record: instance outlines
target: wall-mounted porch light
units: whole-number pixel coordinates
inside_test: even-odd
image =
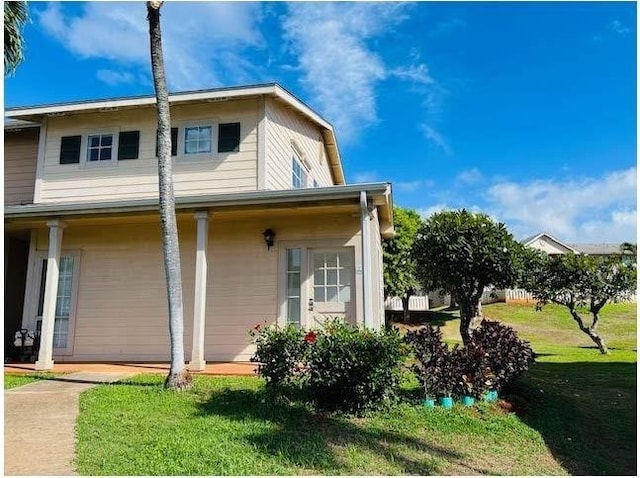
[[[264,239],[267,246],[268,250],[273,246],[275,237],[275,233],[272,229],[268,228],[263,233]]]

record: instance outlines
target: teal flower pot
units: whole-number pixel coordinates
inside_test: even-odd
[[[463,396],[461,399],[462,404],[465,406],[469,407],[474,405],[475,401],[475,399],[471,396]]]
[[[449,409],[453,407],[453,398],[451,397],[440,397],[439,399],[439,403],[442,408]]]
[[[423,400],[422,405],[427,408],[434,408],[435,406],[435,399],[428,398],[428,399]]]
[[[493,402],[497,400],[498,398],[498,392],[495,390],[489,390],[483,394],[483,400],[487,402]]]

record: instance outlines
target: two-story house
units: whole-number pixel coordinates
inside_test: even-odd
[[[346,185],[333,126],[277,83],[170,94],[173,168],[182,268],[186,359],[194,370],[203,369],[206,361],[248,361],[254,350],[247,333],[256,323],[294,323],[306,328],[316,326],[323,318],[338,316],[373,329],[384,324],[381,237],[393,234],[391,189],[388,183]],[[42,330],[37,369],[50,369],[55,361],[166,361],[169,357],[168,315],[159,226],[155,97],[147,96],[14,108],[6,110],[5,141],[5,329],[11,335],[17,329]]]

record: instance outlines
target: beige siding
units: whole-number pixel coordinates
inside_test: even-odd
[[[137,108],[125,110],[49,118],[41,194],[41,202],[91,201],[156,197],[157,193],[157,161],[155,155],[156,118],[154,108]],[[258,106],[257,99],[216,103],[203,103],[195,105],[176,105],[171,108],[172,126],[179,126],[185,122],[212,121],[214,126],[218,123],[241,122],[241,138],[240,151],[236,153],[214,153],[204,158],[197,159],[181,157],[174,158],[173,169],[175,190],[177,195],[211,194],[255,190],[257,186],[257,140]],[[128,131],[140,130],[139,159],[122,161],[111,164],[82,164],[86,153],[85,136],[92,133]],[[83,134],[83,147],[80,164],[59,165],[59,157],[61,136]],[[217,150],[217,130],[214,135],[213,151]]]
[[[266,102],[265,112],[267,120],[266,125],[266,189],[290,189],[292,185],[292,157],[294,146],[300,149],[307,163],[310,167],[309,175],[311,184],[316,180],[320,186],[331,186],[333,183],[321,133],[318,127],[292,109],[268,98]]]
[[[371,262],[372,269],[371,273],[372,281],[372,297],[373,305],[372,309],[375,327],[383,327],[385,322],[384,291],[383,264],[383,260],[382,241],[380,233],[379,220],[376,208],[373,211],[373,217],[370,223],[370,232],[372,257]]]
[[[39,138],[39,128],[29,128],[18,131],[12,132],[5,132],[4,161],[4,205],[15,205],[33,203]]]
[[[565,254],[571,251],[552,240],[543,237],[537,239],[528,245],[530,247],[547,253],[548,254]]]
[[[53,357],[59,361],[88,361],[111,360],[160,361],[169,360],[168,320],[158,225],[129,223],[125,225],[87,226],[68,225],[63,236],[63,251],[81,252],[75,321],[73,355]],[[249,218],[240,220],[211,218],[209,231],[208,272],[205,337],[205,358],[209,361],[248,361],[254,350],[247,331],[257,323],[275,321],[278,314],[278,271],[279,242],[311,239],[320,243],[337,239],[359,242],[359,217],[347,214],[314,216],[310,214],[292,218],[283,212],[265,219]],[[185,352],[187,361],[191,354],[195,263],[195,220],[181,220],[179,226],[182,265],[185,321]],[[268,251],[261,232],[267,227],[273,228],[277,233],[275,246]],[[36,238],[36,250],[47,251],[47,229],[40,229]]]

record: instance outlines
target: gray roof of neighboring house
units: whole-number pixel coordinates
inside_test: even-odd
[[[570,244],[570,246],[576,249],[585,254],[600,255],[608,255],[613,254],[620,253],[620,244],[604,243],[599,244]]]

